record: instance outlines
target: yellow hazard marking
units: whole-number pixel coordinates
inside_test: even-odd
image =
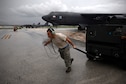
[[[11,35],[7,34],[5,35],[0,39],[10,39]]]

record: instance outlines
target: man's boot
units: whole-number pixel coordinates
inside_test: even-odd
[[[66,71],[66,73],[69,73],[71,71],[71,67],[68,67]]]

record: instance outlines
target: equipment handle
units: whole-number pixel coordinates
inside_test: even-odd
[[[74,48],[75,49],[85,54],[87,54],[87,52],[80,50],[82,49]]]
[[[78,48],[73,48],[83,53],[92,57],[95,57],[93,55],[86,52]]]

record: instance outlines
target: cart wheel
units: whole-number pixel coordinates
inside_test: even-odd
[[[94,57],[92,56],[87,54],[87,58],[90,60],[94,60]]]

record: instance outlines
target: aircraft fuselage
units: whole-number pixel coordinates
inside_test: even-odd
[[[100,14],[96,13],[98,14],[85,13],[81,13],[65,12],[53,12],[49,13],[49,14],[42,17],[42,19],[48,22],[53,24],[54,25],[77,25],[84,24],[88,25],[97,24],[126,24],[126,18],[124,14],[102,14],[102,13]]]
[[[86,22],[84,18],[83,20],[83,18],[79,13],[75,13],[63,12],[51,12],[51,13],[42,17],[42,19],[53,24],[54,25],[76,25],[86,23],[87,21]]]

